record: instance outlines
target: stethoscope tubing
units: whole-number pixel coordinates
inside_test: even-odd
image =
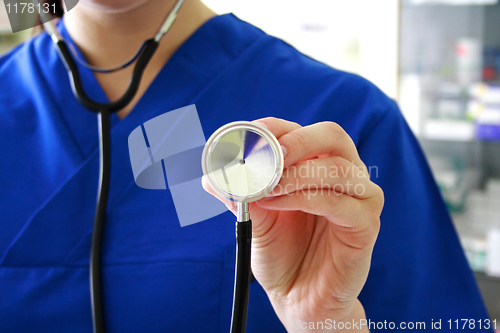
[[[121,110],[129,104],[136,94],[144,71],[147,65],[153,56],[157,48],[159,43],[153,39],[150,39],[144,43],[146,44],[142,53],[139,57],[133,71],[132,77],[125,93],[116,101],[109,103],[100,103],[93,100],[89,97],[85,91],[77,64],[73,59],[67,44],[64,40],[59,40],[57,43],[57,49],[67,69],[74,95],[85,108],[91,111],[98,113],[102,112],[105,110],[110,113],[113,113]]]
[[[73,58],[66,42],[62,38],[55,40],[56,48],[67,70],[74,95],[85,108],[96,113],[98,117],[99,153],[100,160],[98,194],[92,234],[90,260],[89,267],[93,329],[95,333],[105,333],[105,327],[102,291],[101,253],[103,232],[105,223],[110,186],[111,168],[111,114],[122,109],[131,102],[137,92],[144,70],[156,51],[159,42],[153,39],[146,41],[144,49],[138,59],[133,71],[132,78],[126,91],[122,97],[112,103],[100,103],[90,98],[85,91],[77,64]]]
[[[95,214],[92,234],[89,270],[90,277],[91,302],[93,325],[93,329],[95,333],[105,333],[101,277],[102,279],[101,264],[101,258],[102,240],[108,201],[110,185],[111,165],[111,124],[110,113],[106,110],[102,110],[98,115],[100,164],[99,171],[99,175],[98,196]]]
[[[59,34],[56,28],[50,22],[43,23],[47,31],[51,36],[62,61],[68,72],[73,93],[79,102],[87,109],[97,114],[99,131],[99,180],[97,201],[92,234],[91,248],[89,268],[93,329],[95,333],[105,333],[105,323],[102,292],[101,252],[104,227],[110,187],[111,167],[111,114],[120,111],[129,104],[137,93],[142,76],[146,67],[157,50],[161,37],[165,35],[175,20],[177,13],[184,1],[179,0],[158,32],[154,37],[144,42],[138,58],[127,90],[118,100],[108,103],[100,103],[89,97],[85,91],[77,62],[73,57],[67,43]],[[249,220],[236,222],[236,262],[231,329],[231,333],[245,333],[246,329],[251,277],[251,254],[252,224]],[[115,70],[96,70],[100,72],[110,72]],[[89,66],[83,66],[92,70]],[[126,66],[131,64],[127,61]]]
[[[77,64],[72,57],[65,40],[61,39],[56,42],[57,49],[69,74],[72,89],[75,96],[86,109],[97,113],[99,132],[99,161],[100,159],[98,194],[92,236],[89,269],[93,326],[94,333],[104,333],[105,329],[102,292],[101,252],[102,242],[110,186],[111,168],[111,114],[120,110],[130,103],[136,94],[145,68],[153,56],[158,46],[158,42],[152,39],[145,42],[146,46],[138,59],[133,71],[132,77],[127,90],[122,97],[115,101],[107,104],[97,102],[91,99],[85,91]]]
[[[252,221],[249,219],[248,221],[236,222],[236,255],[235,280],[233,299],[233,303],[231,323],[231,333],[245,333],[247,324],[247,320],[249,300],[249,295],[251,279],[251,254],[252,232]]]
[[[62,61],[68,72],[73,93],[79,102],[88,110],[97,113],[99,142],[99,180],[97,201],[92,234],[91,249],[89,267],[91,298],[91,305],[93,328],[94,333],[105,333],[105,327],[102,292],[101,252],[103,235],[110,187],[111,165],[111,114],[120,111],[129,104],[137,93],[141,79],[145,69],[158,47],[161,37],[166,34],[173,23],[184,0],[179,0],[154,38],[145,41],[142,47],[138,58],[127,90],[118,100],[110,103],[100,103],[90,98],[85,91],[78,66],[72,56],[68,45],[51,22],[46,17],[44,26],[51,37]],[[127,62],[122,68],[128,66],[131,62]],[[106,72],[105,69],[99,72]]]

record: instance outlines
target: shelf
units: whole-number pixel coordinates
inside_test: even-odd
[[[421,141],[430,142],[434,142],[453,143],[469,145],[468,144],[480,145],[484,147],[491,147],[495,149],[500,146],[500,141],[484,141],[475,139],[471,140],[463,141],[465,140],[456,140],[449,138],[435,138],[431,137],[431,138],[423,136],[418,136],[417,138]]]
[[[475,140],[475,126],[473,122],[462,120],[436,119],[431,119],[426,121],[423,132],[423,137],[427,139],[436,140],[457,141],[466,142],[470,142]]]
[[[500,277],[498,277],[490,276],[482,272],[474,272],[474,274],[476,278],[477,279],[489,281],[492,281],[500,284]]]
[[[494,146],[500,144],[500,141],[495,141],[477,140],[475,133],[475,124],[472,122],[464,120],[440,119],[430,119],[425,122],[422,135],[418,139],[437,141],[449,141],[453,142],[476,143],[487,145],[492,145]]]

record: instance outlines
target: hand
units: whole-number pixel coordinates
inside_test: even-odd
[[[353,322],[365,318],[364,310],[357,298],[368,276],[373,248],[378,234],[384,198],[382,190],[369,179],[368,170],[361,160],[353,142],[344,130],[337,124],[330,122],[319,123],[304,127],[294,123],[274,118],[266,118],[255,121],[268,128],[278,139],[286,155],[283,177],[275,190],[264,199],[250,204],[249,208],[253,224],[252,237],[252,269],[254,275],[266,292],[277,314],[289,332],[304,332],[299,323],[320,322],[329,319],[339,322]],[[223,202],[235,213],[234,204],[220,198]],[[204,179],[204,189],[215,195],[213,191]]]

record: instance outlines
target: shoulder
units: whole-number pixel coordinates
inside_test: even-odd
[[[28,60],[33,58],[37,52],[35,51],[42,47],[50,41],[50,39],[46,33],[41,33],[41,34],[34,36],[30,38],[26,41],[19,45],[15,47],[6,53],[0,56],[0,73],[2,74],[13,66],[20,67],[18,66],[23,64],[19,62]]]
[[[0,58],[0,81],[2,85],[2,89],[0,89],[0,128],[2,133],[2,137],[6,137],[8,132],[12,135],[18,135],[18,133],[27,133],[34,130],[39,124],[40,113],[51,93],[47,80],[47,76],[53,72],[50,63],[54,61],[53,53],[50,47],[51,40],[45,33],[30,39],[1,57]]]
[[[47,46],[50,45],[50,38],[44,33],[43,33],[28,40],[0,57],[0,80],[6,88],[11,88],[30,85],[40,74],[40,55],[47,52],[43,50],[48,50]],[[2,89],[4,93],[8,93],[9,89]]]
[[[396,103],[387,96],[375,85],[361,76],[336,69],[320,62],[300,52],[282,40],[266,34],[249,24],[234,17],[233,24],[255,35],[259,32],[259,38],[255,38],[245,49],[223,77],[227,89],[228,83],[243,96],[247,99],[250,91],[253,100],[275,116],[306,124],[321,121],[333,121],[339,123],[356,141],[368,134],[373,127],[387,117],[399,117],[400,113]]]
[[[253,55],[255,61],[261,60],[259,66],[265,65],[265,72],[269,78],[283,83],[280,88],[304,92],[316,100],[324,98],[328,100],[333,98],[347,108],[358,108],[367,102],[371,103],[373,111],[377,111],[380,107],[386,109],[391,100],[377,87],[373,83],[358,75],[333,68],[304,54],[285,42],[272,36],[260,40]]]

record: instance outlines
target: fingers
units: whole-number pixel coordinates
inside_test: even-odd
[[[338,124],[331,122],[323,122],[296,129],[283,135],[279,139],[280,143],[287,148],[288,153],[285,159],[285,167],[289,166],[306,159],[326,154],[339,156],[347,160],[352,162],[357,166],[366,169],[357,152],[355,145],[349,136]]]
[[[354,143],[347,133],[338,124],[331,122],[327,122],[317,123],[309,126],[303,127],[296,123],[271,117],[255,120],[255,122],[262,124],[270,130],[287,150],[288,153],[285,159],[285,167],[289,166],[301,161],[322,156],[338,155],[349,161],[353,162],[357,166],[366,169],[358,154]]]
[[[380,210],[375,207],[379,204],[377,199],[367,199],[374,202],[369,202],[361,200],[329,190],[323,190],[319,189],[314,191],[302,191],[269,199],[258,201],[257,205],[267,210],[290,211],[300,211],[319,216],[323,216],[338,227],[338,235],[342,237],[342,241],[354,247],[362,248],[367,244],[373,244],[378,234],[380,222],[379,223]]]
[[[253,121],[266,126],[275,136],[278,140],[283,135],[295,130],[301,128],[302,126],[296,123],[288,121],[281,119],[270,117],[264,118]]]
[[[366,199],[378,194],[376,187],[369,179],[365,172],[352,163],[338,156],[330,156],[332,157],[322,158],[300,162],[285,169],[282,177],[276,188],[267,196],[278,196],[292,193],[298,191],[308,190],[329,189],[337,193],[346,194],[361,199]]]

